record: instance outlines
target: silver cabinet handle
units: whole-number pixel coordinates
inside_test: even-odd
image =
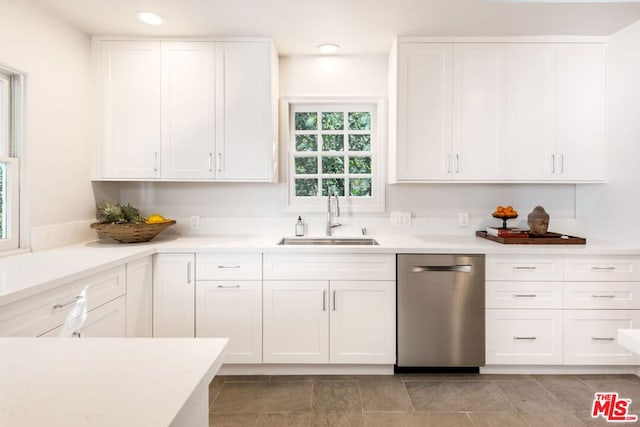
[[[153,171],[156,172],[158,171],[158,152],[154,152],[154,166]]]
[[[453,272],[472,273],[472,265],[446,265],[442,266],[436,265],[431,265],[427,266],[413,266],[412,271],[413,273],[428,272]]]
[[[322,295],[322,310],[323,312],[326,311],[326,290],[323,290]]]
[[[222,265],[218,265],[217,268],[220,269],[238,269],[242,266],[239,265],[229,266]]]
[[[460,162],[460,158],[459,154],[456,154],[455,156],[456,160],[456,164],[455,171],[456,174],[459,173]]]
[[[191,262],[190,260],[187,264],[187,283],[190,284],[191,284]]]
[[[594,341],[615,341],[615,338],[613,337],[593,337],[592,335],[591,339]]]
[[[560,159],[560,168],[559,172],[561,175],[564,171],[564,155],[562,154],[559,155]]]
[[[513,297],[518,298],[534,298],[538,296],[535,294],[513,294]]]
[[[222,172],[222,153],[218,152],[220,153],[217,153],[217,172]]]
[[[449,152],[446,157],[446,165],[445,163],[446,168],[446,172],[447,174],[451,173],[451,155]]]
[[[601,295],[595,294],[591,294],[591,297],[594,298],[599,298],[614,299],[615,297],[615,295],[607,294]]]
[[[552,154],[551,157],[551,168],[550,173],[553,174],[555,173],[555,154]]]
[[[514,266],[513,269],[516,270],[528,270],[532,271],[537,269],[537,267],[535,266]]]
[[[55,310],[60,309],[73,304],[82,298],[82,297],[83,296],[79,295],[75,297],[70,301],[53,305],[53,309]]]
[[[534,336],[514,336],[513,339],[516,340],[535,340],[538,338]]]
[[[218,288],[239,288],[242,286],[238,285],[217,285]]]
[[[334,290],[333,293],[332,297],[333,307],[333,311],[336,311],[336,290]]]
[[[208,168],[209,172],[212,172],[213,170],[213,153],[209,153],[208,162]]]
[[[592,266],[591,269],[593,271],[615,271],[616,267],[614,266],[608,266],[604,267],[596,266]]]

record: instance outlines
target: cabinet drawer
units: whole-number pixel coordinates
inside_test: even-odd
[[[563,282],[523,282],[501,281],[486,281],[486,308],[499,308],[560,309],[563,307]]]
[[[564,284],[564,307],[572,309],[640,309],[640,282],[568,282]]]
[[[640,363],[640,356],[624,348],[617,343],[617,329],[624,329],[640,328],[640,311],[630,310],[565,310],[564,328],[565,364],[578,365],[631,365]]]
[[[515,310],[487,309],[486,314],[486,365],[499,365],[522,364],[532,365],[541,364],[562,364],[562,310]]]
[[[608,257],[566,257],[564,261],[565,281],[640,281],[640,258],[634,257],[625,257],[612,256]]]
[[[395,280],[396,272],[396,261],[395,254],[342,254],[264,254],[264,280],[299,280],[302,276],[306,280]]]
[[[196,254],[196,280],[262,280],[262,253],[253,253],[251,254]]]
[[[560,257],[544,256],[521,256],[515,255],[503,256],[494,256],[488,255],[486,258],[486,280],[493,280],[535,281],[561,281],[563,277],[562,268],[562,261]]]
[[[39,336],[63,324],[71,312],[82,291],[86,289],[87,310],[91,310],[125,294],[126,287],[125,265],[79,280],[44,293],[15,302],[4,307],[0,316],[0,336]]]

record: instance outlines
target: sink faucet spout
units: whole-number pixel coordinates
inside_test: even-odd
[[[338,223],[334,223],[334,215],[339,218],[340,214],[339,199],[337,193],[333,193],[333,197],[335,201],[335,207],[336,208],[332,209],[332,195],[327,196],[327,212],[326,235],[331,237],[333,229],[342,226]]]

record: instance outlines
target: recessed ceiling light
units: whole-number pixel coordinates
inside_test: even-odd
[[[149,25],[161,25],[165,23],[165,18],[155,13],[146,11],[137,11],[136,14],[137,19],[142,22]]]
[[[320,53],[325,54],[330,54],[338,52],[340,48],[340,46],[336,44],[330,43],[325,43],[317,46],[317,49]]]

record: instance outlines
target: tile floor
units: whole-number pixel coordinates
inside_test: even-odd
[[[640,378],[632,375],[564,375],[560,376],[443,374],[408,374],[391,376],[218,376],[210,385],[210,426],[284,426],[375,426],[386,427],[443,426],[549,427],[596,426],[634,426],[640,423],[608,423],[601,418],[591,419],[590,412],[595,392],[618,392],[621,398],[632,399],[631,410],[640,415]]]

